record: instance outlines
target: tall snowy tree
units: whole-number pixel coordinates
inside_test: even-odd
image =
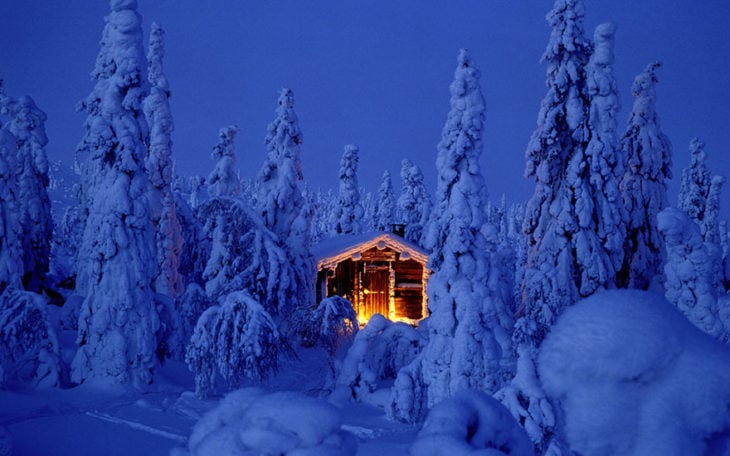
[[[586,68],[587,83],[586,88],[590,102],[588,120],[591,136],[586,148],[586,156],[589,166],[589,181],[591,188],[593,204],[593,221],[588,223],[595,224],[595,232],[598,236],[610,264],[609,276],[602,280],[600,285],[614,286],[616,275],[623,263],[623,248],[626,225],[626,215],[619,186],[624,170],[624,158],[617,135],[617,116],[620,106],[617,84],[613,75],[615,24],[605,23],[596,27],[594,34],[594,48]]]
[[[209,174],[206,182],[208,187],[208,192],[211,197],[230,196],[237,196],[241,190],[240,180],[236,172],[236,159],[234,145],[234,138],[238,131],[238,127],[234,126],[230,126],[219,129],[219,141],[214,147],[211,156],[214,160],[217,160],[214,170]]]
[[[267,227],[283,240],[289,238],[294,221],[298,215],[303,203],[301,186],[303,179],[300,150],[303,138],[294,108],[294,98],[291,89],[282,89],[276,111],[277,117],[268,127],[268,132],[265,140],[268,156],[259,174],[258,200],[263,219]]]
[[[38,108],[31,97],[24,96],[16,100],[9,97],[3,97],[3,111],[10,115],[8,130],[15,136],[18,147],[17,165],[18,199],[18,213],[21,230],[20,238],[23,255],[23,283],[26,289],[38,292],[45,284],[45,279],[49,269],[50,248],[53,229],[50,200],[47,189],[49,185],[48,164],[45,148],[48,141],[45,131],[46,114]]]
[[[378,199],[374,209],[373,217],[375,230],[380,231],[390,231],[390,225],[394,222],[395,208],[395,200],[393,186],[390,172],[386,170],[383,175],[381,184],[378,191]]]
[[[143,107],[149,126],[149,146],[145,164],[150,183],[149,199],[152,223],[155,228],[155,242],[158,268],[154,283],[155,292],[174,298],[183,292],[183,281],[178,269],[182,245],[181,227],[177,218],[175,202],[172,192],[172,183],[173,171],[171,134],[174,128],[169,102],[170,93],[168,81],[163,71],[162,61],[164,54],[164,31],[157,23],[153,23],[150,34],[148,56],[148,80],[150,84],[150,92],[144,101]]]
[[[302,171],[300,146],[304,140],[294,108],[294,96],[292,90],[283,88],[279,96],[275,120],[269,124],[265,143],[269,154],[259,173],[257,185],[259,207],[265,226],[277,236],[280,245],[285,251],[293,266],[294,280],[297,291],[291,306],[309,309],[314,303],[314,289],[312,278],[316,276],[314,260],[311,254],[311,235],[313,216],[313,208],[303,196],[304,181]]]
[[[21,228],[18,210],[18,184],[16,171],[17,167],[17,140],[11,133],[4,128],[0,128],[0,294],[9,288],[20,288],[22,283],[23,267],[22,260],[23,256],[21,240]]]
[[[359,234],[362,230],[362,219],[364,215],[364,210],[360,202],[360,195],[357,174],[357,170],[359,159],[359,148],[354,145],[346,145],[343,154],[340,165],[339,180],[340,180],[337,204],[334,216],[335,217],[333,231],[336,234]]]
[[[482,148],[485,117],[485,104],[479,83],[480,73],[473,65],[468,52],[462,49],[458,55],[458,63],[450,90],[450,108],[438,148],[437,166],[438,172],[437,200],[428,237],[428,246],[431,250],[428,266],[433,272],[429,281],[428,294],[431,315],[428,326],[429,340],[421,355],[399,372],[392,398],[391,413],[394,417],[411,421],[419,418],[424,404],[430,407],[462,390],[471,389],[495,391],[511,373],[512,353],[510,334],[512,324],[511,313],[497,291],[490,287],[500,274],[487,252],[487,242],[482,233],[485,217],[486,191],[479,164]]]
[[[678,208],[682,210],[700,227],[701,232],[704,237],[707,230],[705,219],[708,214],[712,220],[712,215],[707,213],[707,206],[712,180],[712,175],[705,163],[706,158],[705,145],[695,137],[690,143],[689,147],[691,158],[689,167],[683,170],[680,185],[679,193]]]
[[[79,254],[77,292],[84,297],[79,319],[78,350],[72,365],[72,380],[79,383],[91,378],[106,378],[116,382],[131,382],[140,388],[152,382],[154,366],[155,335],[158,325],[151,286],[155,271],[154,236],[147,199],[149,183],[144,166],[147,129],[141,105],[146,94],[145,72],[146,68],[142,41],[141,16],[136,12],[136,0],[112,0],[92,78],[95,83],[94,91],[79,105],[87,112],[86,133],[77,150],[79,160],[83,161],[83,188],[88,215]]]
[[[661,131],[656,110],[656,70],[661,66],[658,62],[650,64],[636,77],[632,87],[632,93],[634,100],[633,108],[628,121],[627,130],[622,139],[622,148],[627,156],[627,167],[620,184],[627,215],[627,220],[624,263],[618,277],[619,286],[630,288],[647,289],[660,274],[664,258],[664,243],[657,227],[657,214],[668,206],[667,183],[672,176],[671,169],[671,144],[667,136]]]
[[[540,454],[549,448],[556,449],[556,423],[552,407],[536,378],[535,362],[538,347],[560,312],[581,296],[586,296],[611,283],[613,270],[611,261],[598,235],[597,220],[605,214],[598,215],[592,180],[600,186],[613,170],[603,162],[605,153],[611,153],[595,144],[589,157],[586,151],[591,136],[589,114],[590,103],[586,70],[592,45],[584,38],[583,18],[585,13],[582,0],[557,0],[546,18],[553,29],[542,61],[547,64],[547,93],[542,102],[537,125],[526,150],[526,176],[535,178],[535,191],[526,208],[523,229],[527,238],[527,258],[522,289],[521,317],[516,324],[514,338],[518,346],[517,372],[511,383],[497,394],[500,399],[525,428]],[[594,123],[607,122],[600,134],[610,137],[610,118],[615,109],[611,84],[612,33],[599,33],[601,54],[592,62],[593,91],[596,96]]]
[[[432,206],[431,196],[424,183],[424,177],[419,167],[409,160],[403,159],[401,168],[402,192],[398,200],[397,215],[398,222],[405,224],[405,239],[420,245],[423,241],[425,232],[431,212]]]

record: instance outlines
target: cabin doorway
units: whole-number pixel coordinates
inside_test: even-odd
[[[368,321],[372,315],[377,313],[381,314],[387,318],[389,315],[389,289],[390,273],[388,265],[366,264],[362,276],[362,288],[363,298],[361,307],[358,311],[358,316],[360,321]]]

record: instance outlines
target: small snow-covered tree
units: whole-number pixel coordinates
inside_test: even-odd
[[[396,201],[395,200],[393,186],[390,172],[386,170],[383,175],[381,184],[378,191],[378,200],[374,208],[373,221],[374,219],[374,227],[376,231],[390,231],[390,225],[394,222],[395,208]]]
[[[49,170],[45,147],[48,141],[45,131],[46,114],[38,108],[31,97],[23,96],[16,100],[9,97],[2,97],[2,110],[9,115],[11,119],[7,127],[16,138],[18,149],[17,163],[18,201],[19,222],[21,227],[20,236],[23,264],[23,283],[25,288],[32,291],[39,291],[45,284],[45,279],[48,272],[53,224],[51,213],[51,204],[47,189],[49,185]]]
[[[357,170],[359,158],[359,150],[357,146],[353,145],[346,145],[343,154],[340,165],[339,182],[339,193],[335,210],[334,217],[335,222],[333,228],[334,234],[359,234],[362,230],[362,219],[364,215],[364,211],[360,201],[360,195],[357,174]]]
[[[320,345],[327,350],[330,355],[334,356],[340,347],[352,341],[358,332],[358,325],[357,316],[351,303],[346,299],[335,295],[322,300],[311,314],[307,315],[307,320],[304,324],[303,332],[304,344],[308,346]]]
[[[150,183],[149,197],[152,224],[155,228],[155,240],[158,269],[155,276],[154,287],[156,292],[175,298],[183,292],[183,281],[178,269],[182,245],[181,227],[177,217],[175,200],[172,194],[172,180],[173,172],[171,135],[174,128],[169,102],[170,93],[168,81],[163,72],[162,61],[164,53],[164,31],[157,23],[153,23],[150,32],[148,59],[149,64],[147,77],[150,84],[150,92],[144,101],[143,107],[149,126],[149,146],[145,164]]]
[[[196,394],[200,397],[205,397],[215,390],[215,379],[218,374],[230,390],[238,388],[244,381],[261,382],[277,369],[280,343],[276,325],[271,317],[257,301],[246,290],[227,294],[220,305],[213,306],[204,312],[197,323],[186,354],[186,361],[190,369],[195,374]]]
[[[96,83],[91,93],[79,106],[87,112],[86,133],[77,151],[82,177],[83,207],[88,212],[79,254],[77,293],[84,297],[79,318],[78,349],[72,365],[72,381],[82,382],[90,378],[106,378],[123,383],[130,382],[139,387],[151,383],[155,364],[156,333],[158,322],[151,285],[155,272],[154,236],[147,199],[148,181],[144,166],[147,127],[142,110],[142,104],[147,88],[145,82],[145,58],[143,53],[141,19],[134,0],[112,0],[92,78]]]
[[[661,275],[661,268],[664,261],[664,243],[657,228],[656,215],[668,206],[667,189],[667,181],[672,177],[671,166],[671,144],[667,136],[661,131],[656,110],[656,71],[661,64],[656,62],[650,64],[635,78],[632,88],[634,103],[622,141],[622,148],[627,155],[627,167],[620,186],[627,214],[627,220],[624,263],[618,277],[619,286],[629,288],[648,289],[655,278]]]
[[[467,51],[461,49],[453,81],[450,87],[451,97],[449,111],[438,148],[437,168],[438,174],[437,200],[427,239],[431,252],[428,266],[433,272],[429,281],[429,340],[421,355],[412,362],[420,364],[421,378],[413,381],[422,385],[422,397],[415,400],[431,406],[464,389],[497,390],[511,373],[512,347],[510,337],[512,326],[511,313],[498,292],[491,287],[493,277],[499,274],[487,249],[487,243],[481,231],[485,221],[486,192],[479,164],[482,147],[485,112],[485,104],[479,84],[480,73],[474,66]],[[403,404],[392,405],[404,415],[396,417],[408,421],[418,420],[417,410],[410,410]],[[406,393],[393,391],[393,402],[413,394],[414,389]]]
[[[702,238],[698,225],[691,220],[682,210],[669,207],[659,213],[657,219],[658,228],[665,240],[667,252],[667,262],[664,268],[666,278],[665,285],[665,297],[684,313],[693,324],[706,333],[716,338],[723,338],[724,328],[718,313],[718,299],[720,295],[715,282],[716,271],[714,270],[715,262],[711,260],[710,255]]]
[[[682,173],[679,192],[678,204],[678,208],[682,210],[696,223],[701,227],[705,216],[705,212],[712,176],[705,163],[706,155],[703,143],[698,138],[693,138],[690,143],[689,148],[691,158],[689,167],[684,169]]]
[[[341,365],[336,382],[338,386],[344,388],[353,399],[360,400],[366,395],[373,392],[385,381],[395,379],[399,371],[410,363],[421,351],[426,342],[425,337],[416,329],[402,322],[392,322],[379,314],[374,314],[363,329],[358,332]]]
[[[397,203],[397,218],[399,222],[405,224],[405,239],[417,244],[422,244],[427,224],[431,213],[432,203],[431,197],[424,183],[424,177],[419,167],[409,160],[403,159],[401,169],[402,191]]]
[[[237,196],[240,192],[240,181],[235,169],[236,163],[236,159],[234,145],[234,140],[235,136],[238,131],[238,127],[234,126],[229,126],[220,129],[219,134],[219,141],[214,147],[211,156],[217,162],[214,169],[208,176],[206,180],[207,188],[209,195],[213,197],[224,196]]]
[[[202,226],[201,231],[194,247],[196,257],[204,260],[204,268],[201,275],[208,296],[214,302],[219,302],[232,292],[246,290],[258,302],[279,322],[292,312],[301,298],[298,294],[297,284],[294,267],[286,252],[279,244],[278,240],[263,224],[259,217],[255,214],[238,199],[224,198],[219,197],[210,200],[198,208],[196,218]]]
[[[19,289],[7,289],[0,294],[0,387],[15,384],[39,386],[60,386],[59,348],[56,336],[47,314],[48,305],[46,299],[41,295]]]

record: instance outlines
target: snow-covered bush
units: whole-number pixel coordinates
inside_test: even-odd
[[[687,213],[682,210],[669,207],[657,215],[658,228],[665,240],[667,252],[667,261],[664,267],[665,277],[665,296],[672,303],[696,326],[701,330],[715,338],[721,338],[724,334],[725,329],[718,314],[718,299],[725,291],[720,292],[720,284],[715,285],[715,277],[718,273],[716,263],[712,260],[706,244],[703,240],[699,225],[691,220]]]
[[[308,317],[303,325],[303,342],[305,346],[321,345],[333,356],[341,346],[350,344],[358,331],[358,323],[357,316],[350,301],[339,296],[332,296],[324,299]]]
[[[410,447],[409,454],[416,456],[448,456],[470,454],[528,456],[534,454],[532,444],[527,435],[504,406],[492,397],[480,391],[466,390],[435,405],[430,411],[417,439]]]
[[[336,383],[349,389],[353,398],[361,399],[363,395],[375,391],[382,382],[389,379],[395,379],[399,370],[413,361],[425,345],[425,338],[414,328],[402,322],[392,322],[379,314],[374,314],[364,328],[358,332],[342,364]]]
[[[189,368],[194,374],[196,385],[196,395],[204,397],[215,390],[217,374],[224,381],[229,389],[238,388],[243,381],[259,382],[265,379],[277,369],[280,339],[276,326],[271,317],[257,301],[247,291],[229,293],[222,300],[222,304],[211,307],[202,314],[194,331],[185,358]]]
[[[357,452],[357,443],[355,437],[341,429],[342,421],[339,410],[332,404],[294,392],[278,392],[266,395],[260,389],[246,388],[229,393],[217,407],[203,416],[194,427],[188,442],[188,451],[191,456],[232,455],[350,456]]]
[[[545,389],[562,412],[567,440],[572,450],[580,454],[593,455],[684,455],[724,454],[730,439],[730,349],[697,329],[660,295],[636,290],[619,290],[599,293],[572,306],[560,317],[542,345],[539,357],[539,373]]]
[[[41,295],[20,290],[8,289],[0,295],[0,387],[16,385],[59,386],[59,376],[60,372],[58,346],[55,332],[50,324],[46,311],[47,303]]]

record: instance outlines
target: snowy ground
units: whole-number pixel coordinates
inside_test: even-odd
[[[192,378],[185,365],[169,361],[157,375],[155,390],[145,393],[117,389],[82,386],[70,390],[47,389],[24,392],[0,391],[0,424],[11,433],[15,455],[39,456],[92,454],[117,455],[167,455],[175,447],[185,447],[193,427],[203,414],[217,405],[220,398],[201,401],[194,396]],[[349,404],[342,411],[344,421],[343,429],[353,434],[358,440],[358,455],[374,455],[383,456],[404,454],[418,432],[415,428],[387,420],[382,409],[376,406],[364,404]],[[323,377],[322,364],[311,356],[307,359],[295,360],[265,387],[270,391],[293,390],[315,395]]]

